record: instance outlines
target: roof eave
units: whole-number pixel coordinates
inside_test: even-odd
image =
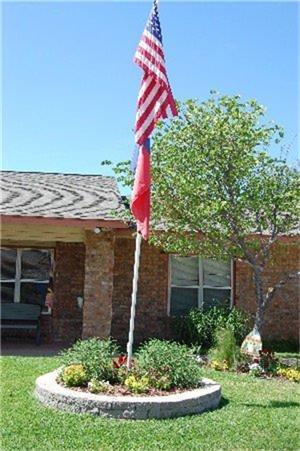
[[[101,228],[102,227],[112,229],[128,229],[129,225],[125,222],[117,219],[116,220],[110,219],[100,219],[78,218],[70,218],[48,217],[37,216],[17,215],[7,215],[1,214],[0,217],[2,223],[9,224],[24,224],[57,226],[70,227],[76,227],[84,229],[93,229],[97,227]]]

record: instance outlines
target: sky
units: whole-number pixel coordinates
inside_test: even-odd
[[[2,6],[2,32],[3,113],[2,168],[8,170],[37,171],[94,174],[111,174],[111,170],[100,165],[102,160],[120,161],[130,159],[134,145],[133,130],[137,98],[142,70],[133,64],[133,56],[151,7],[151,2],[123,2],[5,2]],[[160,15],[168,72],[174,95],[179,101],[194,97],[201,101],[207,100],[211,89],[227,94],[240,94],[244,100],[254,98],[267,107],[267,117],[285,128],[284,144],[289,148],[288,160],[293,163],[297,158],[297,106],[298,100],[297,81],[297,2],[172,2],[160,0]],[[271,154],[278,155],[279,149],[271,148]]]

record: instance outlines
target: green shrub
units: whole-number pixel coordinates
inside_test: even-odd
[[[150,382],[148,377],[146,376],[139,377],[135,375],[132,374],[126,378],[124,384],[131,392],[136,393],[144,393],[148,391],[149,390]]]
[[[236,344],[235,336],[231,328],[218,328],[215,334],[215,343],[214,347],[210,350],[209,354],[209,358],[214,362],[219,362],[226,365],[229,370],[236,366],[240,353],[239,349]]]
[[[170,389],[174,387],[183,388],[190,388],[199,386],[201,378],[201,371],[199,365],[196,361],[190,350],[187,346],[172,342],[155,339],[153,339],[141,346],[136,355],[136,371],[140,374],[148,377],[152,387],[164,390]]]
[[[83,365],[87,374],[88,380],[95,379],[101,381],[115,382],[117,376],[117,371],[113,363],[113,358],[118,354],[119,350],[116,342],[110,339],[102,340],[95,338],[77,341],[73,346],[61,354],[61,360],[64,365],[79,364]]]
[[[276,374],[279,364],[279,360],[275,356],[274,352],[269,350],[265,348],[263,348],[263,349],[259,351],[259,355],[258,360],[259,360],[259,364],[263,370],[266,374]]]
[[[63,382],[69,387],[82,386],[86,385],[88,381],[88,377],[85,369],[83,365],[81,364],[75,364],[67,366],[63,369],[60,377]]]
[[[206,350],[213,346],[215,333],[218,328],[229,328],[233,331],[237,344],[240,345],[245,337],[249,333],[250,325],[250,317],[243,311],[233,308],[232,309],[219,307],[214,307],[206,311],[203,311],[198,309],[194,309],[189,312],[187,316],[173,319],[174,330],[178,341],[186,344],[189,346],[201,346],[201,350]]]
[[[90,392],[95,394],[102,393],[108,393],[112,392],[113,388],[111,384],[109,382],[105,381],[101,381],[94,379],[92,379],[88,384],[88,388]]]

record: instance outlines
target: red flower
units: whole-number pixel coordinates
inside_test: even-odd
[[[127,356],[125,355],[120,355],[118,358],[113,360],[113,363],[114,367],[119,369],[119,368],[127,363]]]

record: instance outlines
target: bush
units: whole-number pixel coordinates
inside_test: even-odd
[[[215,334],[215,346],[211,349],[209,353],[209,358],[214,362],[218,362],[224,365],[224,369],[231,369],[236,366],[240,353],[239,349],[236,344],[235,336],[231,328],[218,328]]]
[[[79,364],[83,365],[87,374],[88,380],[95,379],[99,381],[103,381],[114,382],[117,377],[117,370],[114,365],[113,358],[118,354],[119,350],[116,342],[110,339],[102,340],[95,338],[77,341],[73,346],[61,354],[61,360],[64,365]]]
[[[132,374],[126,378],[124,384],[131,392],[136,393],[144,393],[149,390],[150,382],[147,376],[138,377]]]
[[[90,392],[95,394],[102,393],[108,393],[112,392],[113,387],[111,386],[109,382],[105,381],[99,381],[95,379],[92,379],[88,384],[88,388]]]
[[[215,333],[218,328],[229,328],[233,331],[237,344],[240,345],[245,337],[248,333],[250,328],[250,317],[243,311],[233,308],[232,309],[219,307],[214,307],[206,311],[195,309],[191,310],[187,316],[183,317],[175,318],[173,324],[177,340],[190,346],[201,346],[202,350],[207,350],[213,346]]]
[[[263,369],[264,373],[269,374],[276,374],[278,367],[279,362],[277,358],[275,357],[274,352],[264,348],[264,349],[260,350],[259,352],[259,356],[258,358],[260,367]]]
[[[201,378],[201,371],[198,363],[188,347],[174,342],[165,341],[156,339],[153,339],[141,346],[136,355],[136,371],[142,376],[147,376],[152,387],[163,390],[167,390],[175,387],[182,388],[191,388],[199,386]]]
[[[86,385],[88,381],[88,377],[85,369],[83,365],[81,364],[74,364],[69,366],[68,366],[63,369],[60,377],[63,382],[69,387],[81,386]]]

